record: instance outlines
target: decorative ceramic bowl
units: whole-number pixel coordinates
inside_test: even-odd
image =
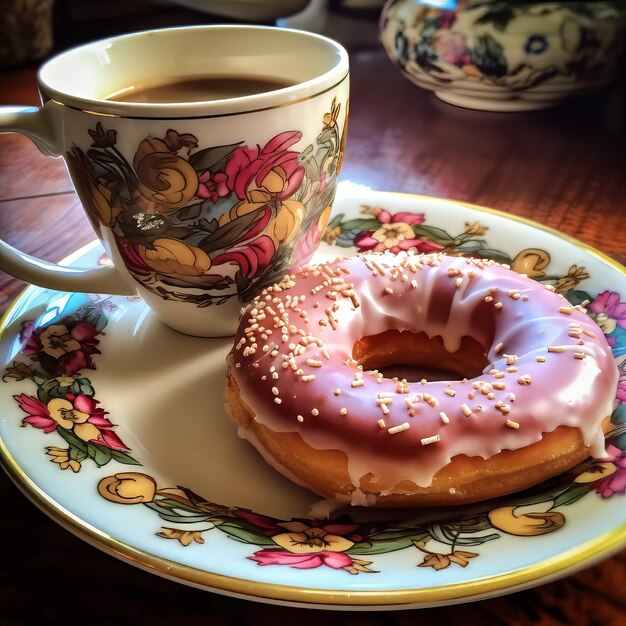
[[[508,111],[538,109],[557,104],[568,96],[590,90],[607,83],[617,74],[625,42],[626,4],[623,0],[546,2],[527,0],[389,0],[383,10],[380,23],[380,37],[388,56],[412,82],[435,93],[442,100],[463,107],[495,111]]]

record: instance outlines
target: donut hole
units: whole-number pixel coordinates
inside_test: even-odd
[[[459,380],[463,378],[473,378],[481,374],[489,363],[485,347],[473,337],[463,336],[459,350],[453,353],[445,348],[443,340],[440,336],[430,337],[424,332],[389,330],[379,334],[363,337],[355,342],[352,353],[354,359],[366,370],[378,370],[387,378],[405,378],[408,382],[418,381],[424,378],[428,380]]]

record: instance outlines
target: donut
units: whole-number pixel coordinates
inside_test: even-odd
[[[542,284],[493,261],[447,255],[366,254],[305,267],[262,292],[244,311],[231,353],[227,357],[226,403],[242,437],[250,441],[277,471],[325,498],[353,504],[384,507],[443,506],[477,502],[522,490],[566,471],[590,456],[604,456],[604,429],[612,409],[619,375],[604,334],[581,306],[573,306],[550,286]],[[446,371],[450,380],[410,380],[386,376],[380,369],[393,365],[414,365]]]

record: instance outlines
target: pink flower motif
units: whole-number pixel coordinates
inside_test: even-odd
[[[391,214],[384,209],[379,212],[376,219],[382,223],[400,223],[400,222],[411,225],[418,225],[424,222],[425,217],[423,213],[397,212],[399,213]]]
[[[101,353],[97,347],[99,341],[96,337],[99,333],[93,325],[82,321],[65,324],[57,324],[36,328],[32,322],[23,322],[19,340],[23,342],[22,353],[28,356],[44,354],[56,360],[56,372],[71,375],[84,368],[96,369],[91,355]]]
[[[380,230],[375,232],[367,231],[361,233],[355,237],[354,243],[360,252],[372,251],[375,252],[381,252],[388,251],[396,254],[402,251],[414,250],[419,253],[427,254],[442,251],[444,247],[432,241],[413,238],[400,239],[395,233],[383,233],[379,235]],[[379,237],[374,237],[375,234]]]
[[[250,148],[246,146],[239,147],[231,154],[226,164],[225,170],[228,188],[233,190],[239,199],[251,202],[267,202],[273,198],[287,199],[299,188],[304,176],[304,167],[298,162],[299,152],[286,150],[301,139],[302,133],[295,131],[287,131],[276,136],[263,147]]]
[[[287,565],[294,568],[301,569],[307,569],[316,568],[324,565],[333,569],[342,569],[352,566],[354,560],[348,555],[341,552],[323,551],[306,554],[299,554],[277,549],[265,549],[256,552],[248,558],[254,561],[260,566],[273,565]]]
[[[620,402],[625,403],[626,403],[626,380],[622,380],[618,383],[617,392],[617,398]]]
[[[48,433],[52,432],[59,426],[73,431],[75,435],[84,441],[95,442],[112,449],[123,451],[128,449],[118,436],[112,431],[113,425],[105,416],[106,412],[98,406],[99,402],[92,397],[84,394],[68,394],[63,398],[53,398],[46,404],[34,397],[23,394],[13,396],[21,409],[28,413],[28,417],[21,420],[23,425],[29,424]]]
[[[434,37],[432,47],[434,52],[446,63],[461,67],[471,63],[471,56],[466,46],[464,36],[460,33],[455,33],[448,30],[439,30]]]
[[[604,498],[609,498],[617,494],[623,495],[626,491],[626,453],[610,443],[607,449],[608,457],[598,460],[604,463],[610,462],[615,465],[616,471],[605,478],[597,482],[592,488]]]
[[[263,235],[248,243],[243,247],[239,248],[235,248],[218,256],[213,259],[213,267],[225,263],[234,263],[239,265],[241,273],[245,278],[254,278],[263,272],[269,264],[275,252],[274,242],[270,237]]]
[[[212,175],[209,169],[207,170],[200,175],[198,188],[196,194],[199,198],[208,199],[215,203],[220,198],[228,196],[231,192],[231,190],[228,186],[227,181],[227,175],[222,172],[218,172]]]
[[[603,314],[608,318],[614,320],[621,329],[626,329],[626,302],[620,302],[620,297],[618,293],[607,290],[599,294],[588,306],[589,311],[597,315]]]

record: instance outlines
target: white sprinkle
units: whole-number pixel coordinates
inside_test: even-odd
[[[414,289],[418,288],[416,287],[418,286],[416,281],[414,280],[413,279],[410,283],[411,287]]]
[[[341,409],[340,410],[340,414],[344,416],[348,414],[348,410],[347,408],[343,408]]]
[[[385,287],[384,292],[385,293],[389,294],[393,294],[394,292],[392,288],[390,287]]]
[[[323,366],[323,365],[322,361],[317,360],[313,359],[307,359],[306,364],[311,367],[315,367],[318,368]]]
[[[564,348],[559,346],[549,346],[548,348],[548,352],[553,353],[560,353],[564,352]]]
[[[282,400],[280,398],[276,397],[275,399],[274,397],[274,402],[277,404],[281,404],[282,402]]]
[[[537,356],[539,357],[536,357],[536,361],[542,363],[546,361],[545,357],[541,356]]]
[[[304,421],[304,417],[301,415],[297,415],[297,421],[302,422]]]
[[[386,404],[381,404],[380,407],[382,411],[385,415],[389,414],[390,411]]]
[[[338,388],[334,390],[334,395],[336,396],[338,396],[342,393],[341,389]]]
[[[393,435],[408,429],[410,428],[410,424],[407,422],[402,423],[402,424],[392,427],[388,429],[388,433]]]
[[[351,384],[352,387],[359,387],[364,385],[364,381],[360,379],[359,379],[352,381]]]
[[[461,407],[462,412],[468,417],[472,415],[472,411],[469,406],[466,403],[462,403],[460,409]]]
[[[519,429],[520,425],[520,424],[516,422],[511,420],[507,420],[505,423],[507,427],[514,429]]]
[[[446,388],[444,391],[445,394],[451,397],[453,397],[457,394],[456,393],[454,390],[450,388]]]
[[[587,357],[585,353],[577,352],[573,355],[575,359],[581,360]]]
[[[429,445],[440,441],[440,436],[438,435],[434,435],[429,437],[423,438],[421,440],[421,444],[424,445]]]
[[[529,385],[532,383],[532,379],[530,375],[526,374],[527,375],[520,376],[517,380],[518,383],[522,385]]]
[[[570,315],[573,313],[573,309],[571,307],[567,307],[563,306],[559,308],[559,312],[565,314]]]
[[[315,380],[315,375],[305,375],[307,376],[302,376],[301,380],[303,381],[301,382],[309,382]]]
[[[586,335],[592,338],[596,338],[596,336],[592,331],[585,329],[581,332]]]
[[[377,423],[380,428],[383,429],[386,427],[386,424],[384,420],[383,419],[379,419]]]
[[[314,416],[318,416],[319,415],[319,411],[315,408],[311,410],[311,414]]]
[[[449,422],[449,418],[445,412],[443,411],[442,410],[439,414],[441,420],[444,424],[448,424]]]
[[[277,387],[272,387],[272,391],[273,395],[278,396],[279,396],[279,391]]]
[[[496,354],[500,352],[504,346],[505,345],[501,342],[494,347],[494,350]]]

